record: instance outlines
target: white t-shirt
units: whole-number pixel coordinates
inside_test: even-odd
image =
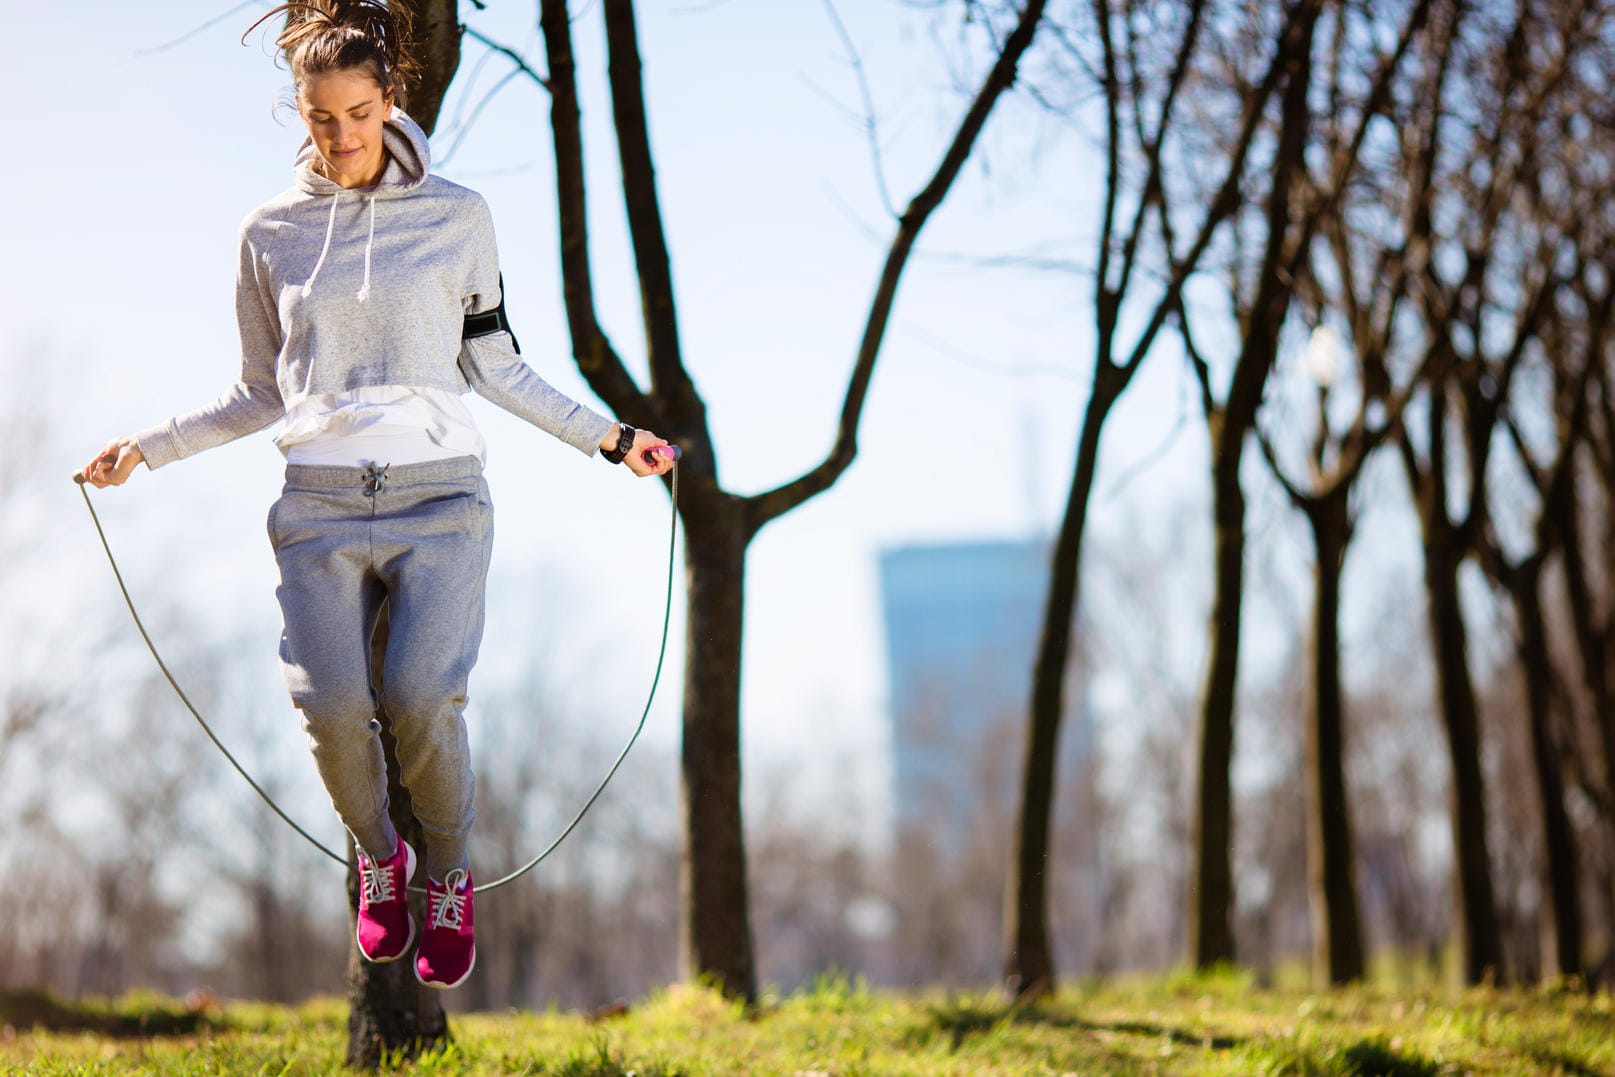
[[[462,398],[443,389],[403,386],[358,387],[341,393],[307,395],[287,404],[284,430],[274,439],[290,464],[311,465],[363,466],[371,463],[399,465],[470,455],[486,465],[486,444]]]

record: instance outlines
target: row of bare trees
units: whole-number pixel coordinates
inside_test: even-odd
[[[1394,444],[1421,529],[1429,644],[1448,756],[1461,968],[1467,982],[1509,975],[1493,882],[1482,735],[1462,581],[1479,567],[1506,598],[1526,704],[1512,719],[1527,730],[1540,824],[1549,972],[1578,975],[1587,961],[1576,853],[1594,833],[1610,833],[1615,766],[1607,669],[1608,575],[1583,557],[1582,544],[1610,540],[1598,418],[1607,398],[1612,222],[1607,196],[1615,146],[1605,85],[1615,33],[1609,4],[1459,3],[1224,5],[1095,3],[1088,22],[1063,37],[1072,71],[1094,71],[1103,88],[1103,139],[1109,167],[1095,286],[1097,365],[1059,541],[1029,724],[1019,854],[1008,896],[1007,975],[1025,991],[1053,985],[1040,896],[1052,750],[1064,699],[1063,673],[1101,424],[1161,326],[1173,322],[1200,386],[1210,443],[1215,588],[1201,707],[1189,953],[1200,967],[1235,960],[1232,765],[1247,544],[1248,448],[1254,441],[1311,536],[1316,584],[1306,650],[1307,862],[1315,977],[1327,983],[1361,978],[1365,965],[1348,774],[1339,631],[1342,573],[1360,507],[1359,481],[1378,449]],[[1312,386],[1298,392],[1280,357],[1311,329]],[[1134,327],[1140,344],[1116,362],[1117,326]],[[1574,825],[1596,804],[1601,828]]]

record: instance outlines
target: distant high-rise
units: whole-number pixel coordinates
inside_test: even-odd
[[[888,660],[889,704],[894,729],[895,819],[899,832],[919,828],[931,831],[947,845],[947,831],[961,832],[985,794],[1004,802],[1015,794],[1014,781],[993,780],[986,790],[977,767],[988,748],[1008,750],[1018,777],[1032,673],[1046,597],[1050,550],[1044,541],[985,541],[979,542],[905,546],[883,552],[879,565]],[[1062,772],[1088,753],[1091,739],[1084,708],[1073,707],[1061,731]]]

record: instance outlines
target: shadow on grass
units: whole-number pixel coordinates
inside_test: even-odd
[[[1531,1052],[1531,1056],[1542,1065],[1552,1067],[1554,1072],[1564,1074],[1568,1077],[1610,1077],[1610,1071],[1590,1066],[1584,1061],[1559,1051],[1540,1050]]]
[[[947,1004],[929,1008],[930,1026],[916,1031],[914,1038],[926,1038],[938,1034],[948,1037],[952,1051],[958,1052],[973,1036],[985,1035],[1004,1024],[1037,1025],[1077,1032],[1118,1034],[1153,1041],[1168,1041],[1181,1048],[1222,1053],[1245,1045],[1249,1039],[1230,1035],[1201,1034],[1156,1023],[1135,1021],[1098,1022],[1046,1010],[1035,1004],[998,1006],[951,999]],[[1312,1054],[1294,1072],[1327,1072],[1348,1074],[1354,1077],[1438,1077],[1442,1067],[1418,1056],[1397,1052],[1381,1039],[1359,1041],[1333,1055],[1334,1065],[1322,1065]],[[1581,1068],[1569,1060],[1557,1057],[1553,1061],[1574,1077],[1610,1077],[1601,1073]],[[1279,1072],[1291,1072],[1281,1066]]]
[[[621,1052],[613,1048],[605,1036],[595,1038],[590,1045],[574,1048],[562,1059],[553,1062],[535,1061],[533,1072],[548,1077],[689,1077],[686,1072],[669,1064],[637,1062],[630,1065]],[[520,1072],[530,1072],[525,1068]]]
[[[1369,1040],[1360,1042],[1346,1049],[1342,1056],[1348,1071],[1356,1077],[1438,1077],[1442,1069],[1434,1063],[1416,1057],[1400,1055],[1383,1042]]]
[[[1223,1051],[1239,1046],[1243,1041],[1237,1037],[1221,1035],[1202,1035],[1163,1025],[1137,1021],[1097,1022],[1050,1011],[1034,1003],[996,1006],[950,999],[945,1005],[928,1007],[932,1027],[918,1031],[918,1035],[928,1036],[938,1032],[950,1038],[952,1051],[958,1051],[970,1037],[990,1031],[1001,1024],[1034,1025],[1083,1032],[1109,1032],[1158,1040],[1166,1039],[1180,1046]]]
[[[62,1001],[42,989],[0,990],[0,1024],[14,1028],[69,1033],[85,1032],[113,1038],[137,1038],[193,1035],[203,1030],[220,1027],[220,1023],[207,1012],[158,1007],[122,1011],[103,1006],[81,1005]]]

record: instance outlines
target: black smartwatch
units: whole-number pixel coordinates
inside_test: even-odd
[[[635,428],[626,423],[619,423],[619,438],[615,448],[602,454],[609,463],[620,464],[626,457],[633,445],[636,434]]]

